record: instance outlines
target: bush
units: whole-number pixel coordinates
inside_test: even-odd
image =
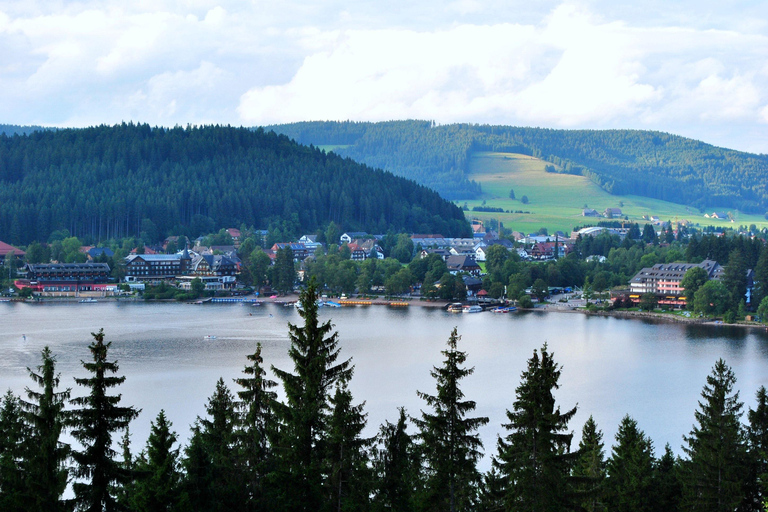
[[[533,308],[534,306],[533,302],[530,296],[526,295],[525,295],[519,299],[518,303],[520,308],[527,309]]]

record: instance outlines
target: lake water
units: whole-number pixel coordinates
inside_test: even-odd
[[[690,431],[701,390],[716,359],[722,357],[735,369],[742,401],[752,407],[758,386],[768,384],[768,337],[764,331],[720,326],[705,327],[560,313],[454,314],[431,308],[371,307],[321,308],[321,319],[331,318],[339,333],[342,358],[352,358],[356,370],[350,387],[356,401],[365,401],[370,436],[384,420],[396,421],[398,407],[405,406],[410,415],[418,415],[424,404],[416,395],[417,389],[434,395],[436,383],[429,373],[432,367],[441,364],[448,336],[455,325],[462,339],[458,347],[468,353],[468,364],[476,369],[462,384],[467,398],[477,402],[476,415],[489,416],[490,424],[481,430],[487,454],[496,453],[495,441],[513,401],[528,357],[545,342],[563,368],[557,399],[562,411],[578,405],[578,412],[570,426],[575,433],[575,449],[585,420],[593,414],[609,448],[621,418],[629,413],[653,440],[658,455],[667,442],[679,454],[683,435]],[[125,404],[143,409],[131,427],[134,453],[143,448],[150,425],[162,407],[184,441],[195,418],[205,414],[205,404],[220,376],[235,392],[238,388],[231,380],[241,375],[247,356],[261,341],[265,364],[289,370],[287,323],[302,321],[295,309],[274,305],[261,306],[121,303],[107,302],[90,304],[0,304],[0,388],[21,394],[25,386],[33,385],[24,368],[39,365],[41,348],[49,344],[57,359],[63,385],[73,387],[73,396],[81,396],[84,390],[75,386],[73,378],[86,376],[80,360],[90,360],[91,333],[103,327],[108,341],[113,342],[109,357],[118,361],[126,382],[118,388]],[[204,340],[205,335],[217,336],[215,340]],[[487,455],[481,466],[488,469]]]

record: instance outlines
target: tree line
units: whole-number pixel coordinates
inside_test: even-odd
[[[489,125],[457,124],[437,126],[433,122],[412,120],[375,123],[347,122],[304,122],[269,127],[304,144],[338,145],[332,151],[415,180],[433,188],[449,199],[469,199],[478,197],[481,192],[479,185],[468,178],[469,162],[474,151],[494,151],[527,154],[550,162],[547,170],[586,176],[613,195],[635,194],[693,206],[701,209],[726,205],[742,211],[764,213],[768,208],[768,190],[765,177],[768,170],[768,155],[751,154],[713,146],[699,141],[661,132],[637,130],[565,130]]]
[[[692,430],[683,437],[683,457],[675,457],[668,444],[658,456],[651,440],[629,415],[622,420],[609,455],[601,431],[590,416],[577,444],[570,424],[577,407],[562,409],[555,399],[562,370],[546,344],[529,358],[513,395],[489,471],[480,473],[477,464],[485,449],[477,431],[489,418],[473,415],[477,403],[462,393],[462,380],[472,374],[455,328],[449,337],[441,366],[433,367],[434,391],[417,391],[426,406],[416,417],[401,408],[394,423],[386,421],[375,436],[367,437],[364,403],[356,402],[348,387],[355,371],[351,360],[343,358],[330,320],[321,324],[316,313],[318,293],[313,284],[301,295],[303,325],[288,324],[292,368],[271,368],[279,383],[268,378],[260,344],[249,357],[234,394],[221,378],[207,404],[205,416],[197,418],[187,445],[182,448],[163,410],[154,420],[145,447],[136,455],[130,449],[128,426],[140,411],[120,404],[118,363],[110,360],[103,330],[93,334],[91,360],[82,364],[88,376],[74,379],[84,395],[72,398],[72,389],[61,390],[55,356],[45,347],[40,367],[28,370],[36,388],[26,388],[25,400],[8,391],[0,407],[0,504],[1,510],[251,511],[543,511],[586,510],[590,511],[763,510],[768,466],[768,396],[763,386],[757,392],[757,406],[745,416],[732,369],[718,359],[702,391]],[[69,430],[79,446],[67,446],[59,440],[63,430]],[[73,499],[61,498],[71,483]],[[284,400],[277,399],[276,387],[282,386]],[[118,444],[114,435],[126,432]]]
[[[460,209],[426,187],[317,149],[301,146],[276,133],[223,126],[153,128],[147,125],[121,125],[33,132],[26,135],[0,135],[0,231],[8,244],[25,244],[35,240],[47,240],[51,233],[65,229],[73,236],[101,240],[139,236],[144,230],[161,236],[184,235],[194,238],[222,226],[247,226],[265,227],[290,221],[296,228],[310,233],[333,222],[347,230],[383,233],[388,231],[437,232],[446,235],[465,236],[472,232]]]

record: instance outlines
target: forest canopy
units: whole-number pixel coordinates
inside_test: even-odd
[[[288,138],[270,131],[220,126],[162,128],[125,124],[8,135],[0,133],[0,231],[8,243],[20,244],[47,239],[55,230],[66,229],[73,235],[106,238],[138,235],[146,218],[153,222],[160,235],[179,234],[197,236],[218,228],[247,225],[265,229],[273,222],[291,222],[297,230],[312,232],[333,222],[344,230],[383,233],[389,231],[432,232],[450,236],[466,236],[471,232],[461,210],[425,186],[314,148],[301,146]]]
[[[470,199],[480,196],[480,186],[469,179],[468,172],[471,155],[478,150],[527,154],[551,162],[550,171],[586,176],[613,195],[634,194],[697,207],[726,206],[748,212],[765,212],[768,208],[768,155],[751,154],[713,146],[696,140],[661,132],[637,130],[568,130],[468,124],[437,125],[433,122],[412,120],[375,123],[353,122],[306,122],[271,126],[276,132],[285,134],[301,143],[329,146],[337,153],[417,181],[433,188],[448,199]]]

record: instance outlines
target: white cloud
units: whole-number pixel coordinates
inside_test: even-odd
[[[713,1],[682,0],[669,7],[661,0],[641,5],[604,0],[456,0],[449,3],[363,0],[350,4],[341,0],[303,1],[168,0],[53,2],[38,0],[7,0],[0,9],[0,81],[6,100],[0,106],[2,122],[54,124],[112,122],[127,119],[168,124],[211,122],[261,124],[313,119],[377,120],[424,117],[442,122],[477,122],[587,128],[625,127],[658,129],[700,137],[717,144],[768,152],[768,134],[763,134],[768,113],[768,3],[745,4],[739,11]]]

